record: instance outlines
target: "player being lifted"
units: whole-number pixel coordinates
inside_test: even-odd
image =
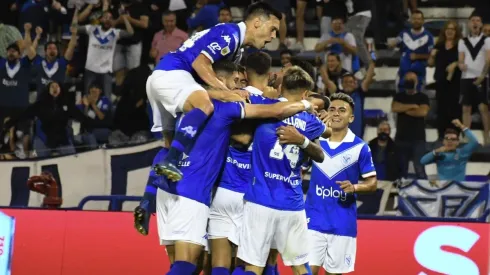
[[[369,147],[360,137],[355,136],[349,128],[349,124],[355,119],[353,115],[354,102],[350,96],[342,93],[336,93],[330,97],[331,103],[327,111],[331,122],[332,136],[327,139],[320,139],[320,144],[325,154],[325,160],[313,162],[309,189],[306,200],[306,210],[311,248],[309,258],[313,275],[319,274],[319,268],[323,267],[328,274],[341,274],[354,271],[356,256],[357,216],[356,193],[375,192],[377,184],[376,173]],[[358,183],[359,176],[363,177],[363,183]]]
[[[237,257],[246,262],[245,274],[261,275],[266,264],[270,248],[272,244],[278,249],[286,266],[292,266],[296,274],[308,274],[307,267],[309,247],[308,242],[307,226],[301,182],[300,167],[305,153],[315,160],[322,162],[324,155],[320,147],[309,140],[314,140],[323,135],[329,138],[330,132],[325,125],[313,114],[303,112],[280,121],[274,120],[263,121],[255,130],[252,153],[252,170],[253,176],[250,186],[244,196],[245,201],[242,227],[239,238],[240,242]],[[286,70],[282,79],[281,89],[282,95],[281,101],[297,102],[309,94],[313,86],[313,80],[306,72],[298,67],[291,67]]]
[[[229,90],[223,82],[219,80],[212,68],[212,64],[216,61],[224,59],[241,60],[241,46],[251,46],[259,49],[276,37],[281,14],[265,3],[258,2],[249,6],[245,16],[245,21],[237,24],[220,24],[208,29],[197,33],[189,39],[176,51],[165,55],[157,65],[154,71],[147,81],[147,95],[153,111],[154,123],[152,131],[157,132],[162,131],[162,116],[165,112],[164,109],[174,117],[182,111],[186,114],[181,121],[175,135],[168,154],[163,161],[154,167],[159,175],[166,175],[171,181],[179,181],[182,177],[182,173],[177,166],[177,160],[186,147],[193,143],[215,108],[210,98],[223,99],[223,91]],[[206,91],[194,78],[201,80],[207,85],[217,90]]]

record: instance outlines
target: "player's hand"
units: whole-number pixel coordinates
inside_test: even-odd
[[[248,91],[244,90],[236,89],[238,90],[232,90],[230,93],[235,95],[239,97],[241,99],[235,101],[240,101],[245,102],[249,100],[250,95]]]
[[[279,98],[280,94],[278,90],[272,87],[268,86],[264,88],[263,92],[263,96],[268,98],[272,98],[274,99]]]
[[[295,127],[291,126],[281,126],[276,129],[276,134],[278,135],[278,139],[280,144],[287,144],[302,145],[305,141],[306,137],[301,134]]]
[[[336,181],[336,183],[340,185],[340,187],[344,192],[348,194],[352,194],[356,192],[354,185],[349,181]]]

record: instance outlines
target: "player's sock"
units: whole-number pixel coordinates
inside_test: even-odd
[[[245,267],[243,266],[236,266],[232,274],[233,275],[244,275],[245,273]]]
[[[175,261],[171,269],[167,274],[168,275],[192,275],[196,268],[196,265],[193,264],[189,262],[181,261]]]
[[[199,130],[205,123],[208,117],[202,110],[196,108],[185,114],[180,123],[177,130],[173,141],[172,142],[171,147],[165,159],[171,163],[176,164],[179,157],[186,147],[192,143],[197,135],[197,133]]]
[[[268,265],[264,268],[263,275],[274,275],[278,274],[276,272],[276,266],[278,265]]]
[[[244,275],[257,275],[252,271],[245,271]]]
[[[275,275],[280,275],[277,263],[275,266]]]
[[[229,269],[225,267],[215,267],[213,268],[212,269],[211,274],[214,275],[230,275]]]
[[[308,273],[306,274],[313,274],[310,265],[309,267],[309,263],[306,263],[305,265],[305,269],[306,268]],[[277,274],[279,274],[278,272]]]

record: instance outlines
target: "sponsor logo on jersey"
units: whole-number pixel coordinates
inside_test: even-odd
[[[333,187],[328,188],[324,188],[326,187],[316,185],[315,187],[316,189],[316,195],[323,198],[323,199],[328,198],[338,198],[342,201],[346,201],[347,199],[347,194],[344,192],[340,190],[333,189]]]

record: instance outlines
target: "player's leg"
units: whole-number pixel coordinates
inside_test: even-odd
[[[267,261],[267,264],[262,275],[275,275],[279,274],[277,265],[279,253],[277,249],[275,249],[275,245],[273,243],[271,246],[272,249],[270,249]]]
[[[319,232],[318,231],[308,230],[309,243],[310,247],[310,252],[308,256],[309,258],[309,265],[311,268],[312,274],[315,275],[319,274],[320,269],[324,264],[326,258],[327,250],[327,240],[326,235]]]
[[[354,271],[354,267],[356,258],[356,248],[357,250],[356,238],[351,237],[326,234],[327,242],[327,249],[326,258],[323,266],[327,274],[344,274],[349,273]]]
[[[245,273],[239,273],[237,268],[233,273],[233,275],[243,274],[250,275],[261,275],[267,263],[268,255],[270,250],[270,246],[276,230],[277,216],[276,210],[252,203],[246,202],[244,206],[244,212],[242,228],[239,236],[240,243],[238,250],[237,257],[245,262]]]
[[[185,114],[176,130],[175,136],[170,148],[169,152],[166,157],[156,168],[158,174],[165,175],[172,180],[177,181],[182,178],[182,174],[177,167],[177,161],[182,152],[190,145],[191,145],[197,136],[199,131],[206,122],[208,117],[214,111],[214,107],[205,89],[195,81],[190,73],[183,71],[155,71],[150,77],[150,92],[154,98],[162,104],[168,112],[174,116],[179,112],[184,112]]]

